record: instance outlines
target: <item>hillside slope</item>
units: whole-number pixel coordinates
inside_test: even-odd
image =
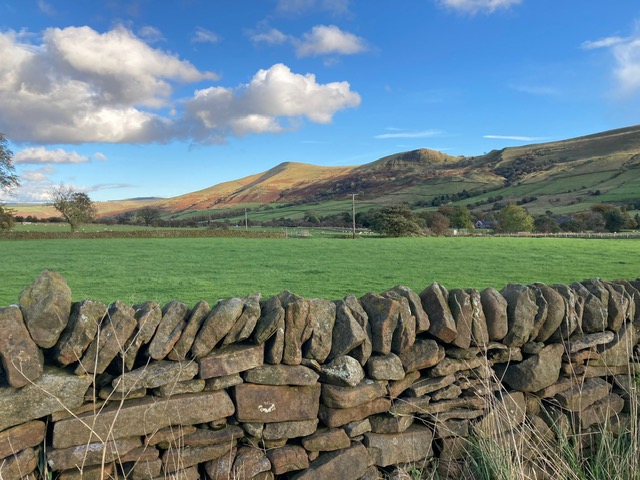
[[[296,218],[309,208],[319,212],[345,211],[352,193],[356,193],[363,208],[404,202],[425,208],[443,203],[456,202],[486,209],[492,198],[498,197],[505,201],[515,201],[525,197],[529,198],[528,208],[536,213],[552,209],[558,212],[578,211],[600,202],[633,202],[640,199],[640,125],[567,140],[505,148],[474,157],[455,157],[433,150],[421,149],[390,155],[360,166],[326,167],[294,162],[284,162],[267,171],[183,195],[154,202],[153,206],[174,217],[188,216],[197,213],[232,211],[245,207],[276,206],[278,210],[264,214],[265,218],[277,216]],[[110,215],[109,209],[101,205],[101,215]]]

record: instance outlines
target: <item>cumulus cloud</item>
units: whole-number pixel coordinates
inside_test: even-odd
[[[269,29],[264,31],[249,31],[248,33],[249,37],[253,43],[257,44],[261,43],[265,43],[271,45],[279,45],[285,43],[289,38],[286,34],[274,28]]]
[[[199,70],[188,61],[150,46],[125,28],[120,26],[103,34],[88,27],[51,28],[44,31],[41,44],[26,43],[28,38],[15,32],[0,33],[0,49],[3,53],[0,71],[0,130],[13,141],[46,144],[170,142],[175,139],[190,141],[224,142],[228,135],[275,132],[291,128],[304,118],[314,122],[327,123],[338,110],[359,105],[360,99],[347,82],[318,83],[312,74],[302,75],[293,73],[286,65],[277,65],[257,73],[249,84],[231,88],[216,86],[198,88],[192,98],[179,100],[173,97],[175,83],[193,83],[219,79],[216,74]]]
[[[73,164],[90,162],[88,157],[81,155],[74,151],[67,151],[63,149],[48,150],[43,147],[39,147],[35,148],[27,148],[16,153],[13,158],[14,164]]]
[[[423,130],[425,131],[413,132],[403,132],[399,131],[396,133],[390,133],[375,135],[374,138],[379,139],[386,139],[409,138],[427,138],[437,136],[442,134],[443,132],[439,130]],[[388,130],[396,130],[398,129],[388,128]]]
[[[593,41],[585,41],[581,46],[585,50],[604,49],[608,50],[612,56],[615,64],[613,74],[618,84],[618,93],[624,96],[633,95],[640,91],[640,27],[636,27],[636,30],[633,35],[626,37],[613,36]]]
[[[198,90],[193,98],[186,103],[183,127],[196,141],[208,143],[221,143],[230,135],[241,136],[249,134],[272,133],[282,132],[293,127],[298,119],[305,118],[316,123],[329,123],[336,112],[345,108],[354,107],[360,104],[360,96],[350,90],[349,82],[318,83],[314,74],[303,75],[294,73],[286,65],[277,64],[266,70],[258,71],[249,83],[233,89],[216,87]]]
[[[520,4],[523,0],[439,0],[442,5],[446,7],[460,12],[472,14],[481,13],[492,13],[499,9],[505,9]]]
[[[193,44],[194,43],[209,43],[214,44],[218,43],[221,39],[219,35],[211,31],[201,27],[198,27],[195,32],[191,40]]]
[[[325,55],[337,54],[344,55],[350,55],[360,53],[367,49],[365,40],[351,33],[342,31],[340,28],[334,25],[317,25],[309,32],[305,33],[301,39],[295,41],[297,55],[301,57]]]
[[[193,82],[218,78],[214,73],[201,72],[188,62],[149,46],[122,26],[102,34],[88,27],[71,27],[63,29],[53,28],[45,30],[42,45],[21,44],[14,32],[0,33],[0,50],[4,53],[0,67],[0,128],[13,141],[23,141],[47,143],[118,142],[144,142],[158,140],[157,134],[167,122],[142,108],[160,108],[171,102],[172,82]]]

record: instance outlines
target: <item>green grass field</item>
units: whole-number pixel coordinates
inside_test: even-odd
[[[395,239],[369,238],[356,240],[311,238],[304,239],[181,238],[177,239],[117,239],[0,241],[2,252],[0,267],[0,307],[17,302],[20,292],[44,269],[56,270],[65,277],[76,301],[87,298],[109,302],[119,299],[128,303],[155,300],[164,303],[174,298],[192,305],[201,298],[214,303],[217,299],[257,292],[270,296],[287,289],[304,296],[337,299],[352,293],[359,296],[369,291],[380,292],[401,283],[419,292],[435,280],[450,288],[501,288],[508,283],[529,283],[539,281],[547,283],[571,282],[597,276],[606,279],[640,277],[640,244],[634,240],[603,239],[599,240],[531,238],[411,238]]]

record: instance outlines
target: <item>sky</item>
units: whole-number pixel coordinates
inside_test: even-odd
[[[7,138],[21,186],[10,193],[0,193],[0,200],[15,202],[46,202],[53,188],[62,184],[87,193],[95,202],[140,197],[172,197],[268,170],[285,161],[337,166],[367,164],[389,154],[427,147],[453,155],[479,155],[494,149],[569,138],[640,123],[640,2],[633,0],[321,0],[0,0],[0,131]]]

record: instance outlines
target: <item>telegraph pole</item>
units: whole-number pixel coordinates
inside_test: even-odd
[[[352,238],[355,239],[356,237],[356,231],[355,212],[355,196],[358,194],[351,194],[352,196]]]
[[[248,230],[248,223],[247,212],[247,208],[244,209],[245,219],[245,230]]]

